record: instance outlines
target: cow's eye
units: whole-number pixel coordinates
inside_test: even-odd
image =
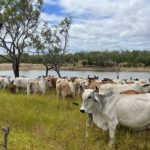
[[[91,96],[89,96],[88,99],[91,99]]]

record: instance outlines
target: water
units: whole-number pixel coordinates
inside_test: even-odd
[[[117,75],[117,73],[115,72],[107,72],[91,71],[60,71],[61,76],[73,77],[75,76],[82,77],[86,78],[89,74],[92,78],[95,75],[99,77],[99,79],[107,78],[116,79]],[[130,77],[135,78],[145,79],[149,79],[150,77],[150,72],[121,72],[119,73],[120,79],[130,79]],[[45,75],[45,70],[21,70],[20,72],[20,76],[25,76],[31,78],[35,78],[41,75]],[[2,70],[4,71],[0,71],[0,75],[7,75],[11,77],[12,78],[14,78],[14,75],[12,70]],[[54,71],[49,71],[49,75],[57,76],[57,73]]]

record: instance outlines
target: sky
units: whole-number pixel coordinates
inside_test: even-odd
[[[109,51],[114,50],[150,50],[150,0],[44,0],[44,4],[43,9],[41,16],[42,19],[47,21],[52,24],[60,22],[63,18],[67,16],[71,16],[73,20],[71,27],[68,47],[69,52],[73,53],[81,51],[96,51],[96,50],[100,51],[109,50]]]

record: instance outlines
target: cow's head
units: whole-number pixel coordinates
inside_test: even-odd
[[[49,78],[45,78],[44,81],[47,88],[49,88],[53,87],[52,84],[51,79]]]
[[[100,102],[101,97],[102,99],[102,95],[99,94],[94,91],[92,90],[94,89],[85,89],[83,94],[82,95],[83,102],[81,107],[80,110],[82,113],[87,112],[88,113],[92,113],[94,109],[95,105],[101,105]]]
[[[80,85],[80,90],[83,91],[88,88],[88,82],[84,81],[80,82],[80,83],[79,87]]]
[[[104,101],[106,98],[111,96],[112,94],[112,92],[102,93],[98,93],[96,92],[92,89],[85,89],[83,94],[82,95],[83,102],[81,107],[80,110],[83,114],[84,112],[88,113],[92,113],[94,110],[98,109],[97,110],[101,112],[103,107],[105,103],[105,101]]]

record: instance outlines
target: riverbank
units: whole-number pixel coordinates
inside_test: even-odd
[[[109,68],[111,67],[104,68],[94,67],[85,67],[81,66],[75,67],[69,66],[65,66],[60,68],[62,69],[60,70],[64,70],[79,71],[97,71],[106,72],[104,71],[112,72],[116,71],[116,73],[118,69],[113,67]],[[45,69],[44,65],[40,64],[31,64],[21,63],[20,66],[20,70],[45,70]],[[120,72],[128,72],[126,71],[131,72],[150,72],[150,67],[138,67],[134,68],[120,68]],[[1,63],[3,64],[0,64],[0,70],[11,70],[12,68],[12,64],[5,63]]]

